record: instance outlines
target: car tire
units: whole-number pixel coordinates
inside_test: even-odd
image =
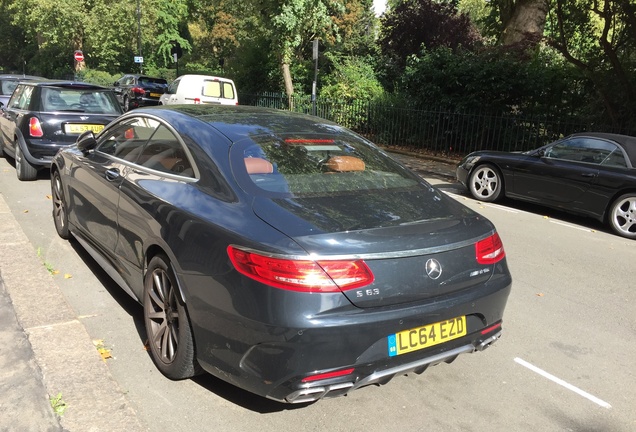
[[[608,215],[609,219],[609,224],[614,232],[621,236],[632,239],[636,239],[636,194],[632,193],[628,193],[619,197],[611,204],[610,211]]]
[[[38,169],[33,165],[27,161],[23,153],[19,144],[16,139],[15,146],[15,166],[16,170],[17,178],[22,181],[34,181],[37,177]]]
[[[158,254],[151,259],[144,280],[144,292],[143,297],[144,319],[148,340],[148,345],[153,361],[159,370],[168,378],[176,380],[189,378],[201,372],[196,360],[194,342],[191,327],[185,306],[181,301],[175,275],[166,256],[162,254]]]
[[[497,168],[490,164],[483,164],[474,168],[469,177],[468,188],[472,196],[476,199],[487,202],[493,202],[497,200],[501,197],[503,189],[503,180],[501,175]]]
[[[126,96],[124,96],[123,101],[123,110],[124,112],[128,112],[130,110],[128,97]]]
[[[61,238],[66,239],[70,237],[68,222],[68,215],[61,178],[59,171],[55,170],[53,174],[51,183],[53,207],[53,218],[55,227],[58,234]]]

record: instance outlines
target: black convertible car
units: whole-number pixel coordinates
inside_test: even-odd
[[[444,195],[364,139],[337,125],[317,118],[283,111],[234,106],[180,105],[169,107],[141,108],[123,115],[96,136],[90,131],[81,136],[75,146],[58,152],[51,167],[54,223],[61,238],[75,237],[125,291],[142,304],[151,357],[161,372],[171,379],[187,378],[203,370],[244,389],[281,402],[300,403],[340,395],[365,385],[385,383],[398,374],[423,372],[428,366],[453,360],[460,354],[484,350],[501,336],[503,311],[512,285],[501,240],[491,222]]]
[[[636,138],[622,135],[599,133],[577,133],[535,150],[519,153],[488,151],[479,151],[470,154],[463,159],[457,168],[457,179],[467,187],[474,198],[488,202],[496,201],[504,196],[515,199],[522,200],[597,219],[609,225],[616,234],[636,240]]]

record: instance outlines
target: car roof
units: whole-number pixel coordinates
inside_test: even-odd
[[[75,81],[57,80],[43,80],[39,81],[29,81],[29,85],[40,87],[63,87],[72,88],[76,87],[82,89],[110,90],[109,88],[94,84],[83,82]]]
[[[618,134],[595,132],[586,132],[582,133],[578,133],[570,135],[569,138],[580,137],[589,137],[610,140],[615,142],[623,148],[627,154],[630,160],[632,167],[636,167],[636,137]]]
[[[149,112],[167,118],[176,113],[195,118],[211,125],[233,142],[246,138],[251,138],[257,135],[267,135],[312,134],[330,134],[351,133],[346,129],[327,120],[312,116],[278,109],[241,105],[168,105],[134,110],[138,112]]]
[[[15,80],[42,80],[46,79],[46,78],[38,76],[34,76],[21,74],[0,74],[0,80],[4,80],[8,79]]]

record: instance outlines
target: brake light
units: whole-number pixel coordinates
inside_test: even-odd
[[[44,134],[40,123],[38,118],[34,117],[31,117],[29,121],[29,133],[31,137],[42,137]]]
[[[194,104],[199,104],[201,103],[201,99],[199,98],[194,98]]]
[[[476,249],[476,258],[478,263],[483,264],[493,264],[500,261],[505,257],[505,253],[502,242],[498,234],[496,233],[491,236],[476,243],[475,247]]]
[[[313,375],[303,378],[300,382],[311,382],[321,380],[338,377],[352,374],[355,369],[353,368],[350,368],[342,370]]]
[[[362,260],[296,260],[270,257],[242,250],[232,246],[228,246],[227,251],[230,259],[237,271],[250,278],[277,288],[303,292],[337,292],[361,287],[372,283],[374,279],[372,272]]]
[[[132,89],[131,87],[131,92],[138,94],[143,96],[145,94],[145,90],[143,88],[137,87],[133,87]]]

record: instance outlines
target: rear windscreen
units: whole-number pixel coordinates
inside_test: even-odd
[[[374,146],[352,135],[323,135],[319,136],[299,136],[283,138],[270,137],[256,140],[241,151],[241,156],[232,159],[237,166],[234,172],[246,172],[244,178],[249,179],[248,188],[269,192],[287,193],[296,196],[323,196],[328,194],[353,192],[361,190],[385,190],[409,188],[419,183],[417,178]]]
[[[232,83],[224,81],[210,80],[205,80],[204,82],[203,91],[202,95],[206,97],[222,98],[227,99],[234,99],[234,88]]]
[[[81,112],[100,114],[114,114],[116,115],[121,113],[118,102],[110,90],[90,89],[58,87],[43,87],[41,93],[41,105],[43,111],[58,111]]]

